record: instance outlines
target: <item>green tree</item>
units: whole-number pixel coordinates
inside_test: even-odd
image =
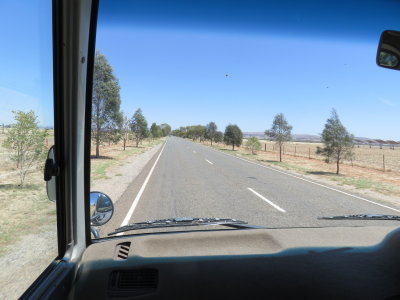
[[[242,132],[238,126],[234,124],[230,124],[226,127],[224,135],[224,140],[225,144],[230,145],[232,145],[232,149],[233,151],[235,146],[240,147],[241,143],[242,145],[243,136]]]
[[[339,165],[342,160],[347,159],[351,159],[353,156],[353,140],[354,136],[348,132],[346,128],[342,124],[335,109],[332,109],[332,112],[330,118],[328,118],[326,122],[325,127],[322,133],[322,139],[324,144],[324,148],[318,147],[316,153],[326,156],[326,162],[330,162],[331,157],[336,163],[337,167],[336,174],[339,174]]]
[[[291,140],[291,134],[292,126],[288,124],[287,120],[286,119],[282,113],[275,115],[271,129],[265,131],[265,135],[269,136],[273,141],[274,139],[279,147],[279,152],[280,162],[282,162],[282,147],[284,143]]]
[[[217,125],[213,122],[211,122],[206,125],[206,130],[207,138],[210,139],[211,145],[212,146],[213,141],[215,137],[215,135],[217,131]]]
[[[252,151],[252,154],[256,154],[256,151],[261,149],[261,144],[258,138],[256,137],[250,137],[247,141],[245,145],[246,147]]]
[[[99,147],[104,139],[110,136],[107,132],[109,133],[121,126],[123,119],[122,115],[120,112],[120,89],[118,79],[113,74],[113,70],[107,59],[104,55],[97,51],[95,56],[92,106],[92,136],[95,141],[96,147],[96,157],[99,157]]]
[[[150,128],[150,132],[152,136],[152,138],[156,139],[161,137],[162,135],[163,137],[163,133],[160,126],[155,123],[152,123],[151,127]]]
[[[171,126],[168,124],[164,123],[160,125],[160,126],[162,132],[162,136],[164,136],[164,137],[169,135],[171,132]]]
[[[38,125],[37,118],[34,112],[30,111],[26,113],[21,111],[13,111],[16,124],[9,129],[6,134],[6,138],[3,143],[3,147],[9,150],[11,160],[14,161],[19,172],[20,181],[19,185],[23,187],[27,172],[40,161],[44,160],[46,152],[45,140],[48,134],[47,130],[39,130]]]
[[[221,143],[223,140],[224,136],[222,132],[220,131],[216,131],[214,135],[214,142],[217,143]]]
[[[136,147],[138,147],[140,141],[141,142],[147,135],[148,137],[149,132],[147,127],[148,125],[146,120],[142,113],[142,112],[141,108],[137,109],[133,116],[131,124],[131,128],[133,132],[135,135]]]

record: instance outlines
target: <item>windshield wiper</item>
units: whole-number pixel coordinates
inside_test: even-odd
[[[373,214],[372,214],[356,214],[352,215],[335,216],[327,217],[318,217],[318,219],[333,220],[383,220],[389,220],[400,221],[400,216],[394,215]]]
[[[143,222],[134,223],[115,229],[115,231],[108,233],[108,237],[115,234],[132,230],[136,230],[158,228],[172,227],[195,226],[218,225],[241,229],[256,229],[265,228],[265,227],[253,225],[250,225],[246,222],[234,219],[224,218],[225,219],[217,218],[174,218],[158,220],[154,220]]]

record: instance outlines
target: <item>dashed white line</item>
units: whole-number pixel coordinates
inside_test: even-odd
[[[210,161],[206,159],[205,160],[205,161],[212,165],[214,164]]]
[[[163,151],[167,142],[165,142],[156,160],[153,165],[144,182],[134,200],[126,216],[120,226],[121,227],[127,225],[133,214],[134,210],[135,210],[140,199],[150,178],[159,159],[160,158]],[[122,232],[117,234],[117,235],[121,235],[123,234]]]
[[[307,182],[327,189],[346,195],[375,205],[386,208],[390,210],[395,211],[400,213],[400,209],[398,209],[382,204],[376,202],[371,200],[345,192],[341,190],[330,187],[298,176],[278,170],[274,168],[258,163],[239,157],[225,153],[221,151],[210,148],[214,151],[243,161],[244,161],[276,172]]]
[[[250,191],[263,200],[279,211],[283,213],[287,212],[286,211],[263,196],[257,192],[252,189],[253,188],[248,188],[249,192]]]

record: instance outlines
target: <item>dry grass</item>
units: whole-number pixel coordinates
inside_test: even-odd
[[[135,147],[133,141],[128,142],[126,146],[126,150],[123,150],[123,146],[121,142],[117,144],[106,145],[100,146],[100,158],[95,158],[95,147],[92,143],[91,152],[92,157],[91,162],[91,181],[99,179],[107,179],[107,171],[114,166],[123,164],[125,159],[129,157],[138,155],[148,150],[158,144],[164,141],[166,139],[159,139],[153,140],[147,139],[142,142],[139,147]]]
[[[354,150],[355,157],[354,157],[353,161],[345,161],[344,164],[353,165],[374,169],[400,172],[400,148],[391,149],[383,146],[381,150],[379,146],[372,146],[371,148],[367,145],[355,145]],[[324,156],[316,155],[317,146],[323,147],[323,143],[314,143],[292,142],[284,145],[284,154],[289,155],[315,159],[324,160]],[[274,142],[262,141],[262,150],[266,150],[270,152],[277,152],[278,150]],[[383,164],[383,157],[384,155],[385,167]]]
[[[278,150],[273,142],[263,142],[263,148],[254,155],[244,147],[235,148],[234,152],[230,146],[222,144],[212,145],[218,149],[236,155],[259,161],[266,164],[278,166],[285,169],[292,170],[301,174],[317,176],[337,183],[340,185],[347,185],[352,186],[358,189],[368,189],[381,194],[392,196],[400,196],[400,167],[398,166],[400,162],[400,150],[380,149],[365,147],[355,148],[356,155],[356,160],[351,165],[351,161],[340,165],[340,176],[336,175],[336,165],[324,163],[324,158],[315,154],[316,147],[322,144],[310,143],[287,143],[285,146],[285,152],[283,156],[283,162],[279,162],[279,155]],[[383,152],[388,154],[391,164],[391,169],[384,172],[382,168],[378,168],[378,158]],[[361,163],[357,158],[368,157]],[[268,145],[265,152],[264,144]],[[310,148],[310,158],[308,156]]]
[[[56,212],[55,203],[48,200],[46,190],[46,185],[43,179],[43,174],[40,166],[30,171],[27,175],[25,184],[22,188],[18,186],[18,175],[13,162],[9,160],[7,150],[2,147],[2,143],[6,136],[0,132],[0,240],[0,255],[4,254],[7,250],[8,246],[13,244],[24,235],[37,232],[43,225],[56,223]],[[104,157],[99,159],[92,159],[92,180],[107,177],[107,169],[115,165],[122,164],[127,158],[144,152],[155,145],[162,142],[162,140],[157,140],[153,141],[144,141],[140,148],[132,147],[133,142],[129,144],[124,152],[121,144],[108,146],[102,146],[100,154]],[[53,132],[49,130],[48,146],[50,147],[53,143]]]
[[[35,232],[42,226],[48,224],[54,224],[56,221],[56,212],[55,203],[49,201],[47,197],[45,185],[43,181],[42,173],[36,170],[28,174],[28,179],[26,183],[23,187],[18,187],[18,180],[17,176],[10,176],[1,180],[0,189],[0,204],[1,208],[0,213],[0,255],[4,253],[6,245],[16,242],[20,236]]]

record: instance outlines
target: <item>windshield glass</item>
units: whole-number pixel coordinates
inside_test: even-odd
[[[400,112],[398,90],[400,73],[376,66],[376,53],[381,33],[386,29],[399,30],[398,12],[400,4],[394,1],[370,1],[366,3],[343,1],[322,2],[318,1],[196,1],[116,1],[102,0],[100,4],[97,32],[92,115],[91,190],[105,192],[114,203],[114,214],[107,224],[96,227],[102,237],[120,227],[131,223],[172,218],[229,218],[268,228],[352,226],[396,226],[396,221],[386,220],[322,219],[318,217],[363,214],[400,215],[400,138],[396,120]]]

